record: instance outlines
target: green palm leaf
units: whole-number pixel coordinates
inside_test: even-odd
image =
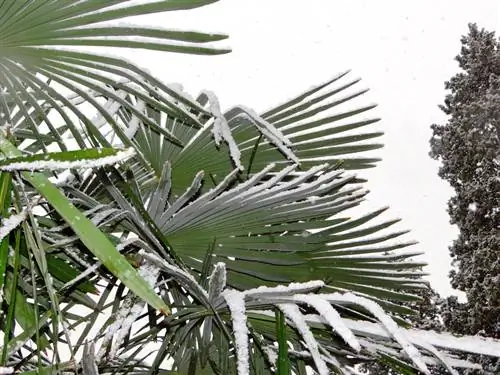
[[[10,124],[14,134],[21,134],[27,129],[38,136],[41,123],[47,126],[62,149],[60,126],[50,114],[55,114],[64,120],[75,141],[83,148],[90,144],[96,146],[106,146],[110,144],[97,132],[103,120],[111,125],[118,134],[125,140],[117,122],[113,120],[106,107],[93,98],[94,93],[114,100],[140,117],[142,121],[156,131],[170,137],[173,142],[180,143],[173,135],[163,130],[159,124],[140,114],[131,103],[126,101],[116,93],[117,88],[138,96],[147,103],[191,122],[198,122],[187,112],[174,103],[180,100],[189,106],[199,107],[194,102],[176,93],[133,64],[101,53],[78,51],[70,47],[115,47],[140,48],[184,53],[213,54],[227,53],[227,50],[199,45],[224,39],[224,35],[176,31],[137,25],[110,25],[106,23],[126,17],[175,10],[190,9],[209,4],[213,0],[201,1],[180,0],[170,1],[149,1],[139,4],[125,0],[110,1],[105,3],[86,0],[82,1],[32,2],[5,1],[0,4],[0,16],[3,20],[0,24],[0,86],[7,89],[7,93],[2,93],[2,103],[5,116],[0,117],[0,125]],[[98,118],[90,118],[72,101],[61,94],[61,90],[72,92],[86,100],[98,113]],[[46,144],[44,138],[39,140],[43,148]],[[141,93],[136,89],[135,85],[145,90]],[[134,85],[123,85],[131,81]]]

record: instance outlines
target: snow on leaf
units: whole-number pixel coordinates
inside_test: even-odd
[[[153,288],[155,287],[160,271],[159,267],[158,267],[151,262],[145,260],[138,270],[138,274],[146,280],[149,285]]]
[[[500,357],[500,340],[485,338],[478,336],[466,336],[460,337],[446,332],[438,333],[433,331],[429,331],[414,329],[410,329],[407,333],[409,339],[416,342],[423,341],[444,349],[466,352],[491,356]]]
[[[181,285],[184,284],[188,285],[190,290],[195,291],[200,295],[198,296],[208,300],[208,294],[195,279],[190,273],[174,265],[170,264],[163,259],[152,253],[148,253],[142,249],[138,252],[143,258],[152,263],[169,274],[175,277],[177,282]]]
[[[270,287],[262,286],[244,291],[245,296],[256,298],[262,296],[271,297],[274,295],[286,294],[287,295],[295,293],[305,293],[313,291],[321,288],[325,285],[323,281],[319,280],[313,280],[308,282],[298,283],[291,283],[288,285],[279,285],[274,287]]]
[[[301,164],[298,158],[290,148],[292,144],[290,140],[286,138],[282,132],[273,125],[259,116],[256,112],[249,108],[241,106],[238,106],[228,111],[228,115],[242,116],[248,118],[268,140],[269,142],[273,144],[286,156],[292,161],[297,164]]]
[[[458,374],[453,368],[447,357],[439,352],[434,346],[425,342],[418,342],[414,341],[414,343],[422,348],[423,348],[434,355],[445,366],[450,373],[452,375],[458,375]]]
[[[303,302],[313,307],[326,321],[333,328],[336,333],[341,336],[348,345],[358,352],[361,350],[361,346],[353,333],[344,323],[339,313],[323,298],[321,294],[318,295],[314,294],[298,294],[293,297],[296,302]]]
[[[160,217],[157,221],[157,224],[160,228],[164,226],[167,221],[188,202],[189,202],[194,195],[199,191],[202,185],[204,175],[204,171],[199,171],[195,176],[191,184],[181,196],[166,210],[162,213]]]
[[[1,241],[13,230],[24,221],[27,217],[27,212],[28,211],[24,210],[20,213],[15,215],[12,215],[6,219],[2,219],[0,223],[0,241]]]
[[[206,96],[209,105],[209,109],[215,117],[212,129],[212,133],[214,137],[216,145],[219,146],[221,141],[225,141],[228,145],[231,158],[239,170],[245,170],[241,162],[241,153],[236,142],[233,137],[231,130],[226,119],[221,111],[218,99],[214,93],[207,90],[202,90],[199,96]]]
[[[132,114],[132,118],[131,119],[128,123],[128,127],[125,129],[124,133],[127,138],[132,139],[135,135],[138,129],[139,129],[140,121],[136,114]],[[144,101],[139,99],[135,107],[137,111],[141,112],[141,113],[145,110],[146,106]]]
[[[210,276],[208,288],[209,294],[209,300],[212,302],[220,295],[226,286],[226,266],[224,262],[219,262],[214,265],[213,271]]]
[[[99,362],[104,356],[106,351],[106,347],[111,343],[111,349],[108,358],[112,359],[116,357],[117,351],[125,338],[132,325],[140,315],[142,313],[145,303],[141,301],[136,303],[130,292],[123,302],[118,312],[117,312],[115,321],[109,326],[103,340],[99,351],[96,357]]]
[[[278,359],[277,350],[274,346],[265,346],[263,349],[263,351],[267,357],[268,360],[274,367]]]
[[[429,371],[419,351],[407,338],[404,332],[390,316],[386,314],[384,310],[375,302],[366,298],[360,297],[350,293],[341,294],[339,293],[335,293],[331,294],[324,294],[323,296],[327,299],[333,302],[346,302],[361,306],[366,309],[376,317],[391,336],[401,345],[403,349],[418,368],[425,374],[429,374]]]
[[[111,117],[117,113],[121,106],[121,103],[110,98],[104,105],[103,108]],[[93,125],[97,128],[100,128],[108,123],[102,113],[98,113],[92,120]],[[128,93],[122,90],[119,90],[113,94],[117,95],[121,99],[125,99]]]
[[[28,170],[32,171],[39,170],[56,170],[76,168],[96,168],[108,165],[112,165],[123,161],[135,155],[135,151],[132,147],[107,156],[96,158],[85,158],[77,160],[62,160],[52,159],[54,160],[47,159],[31,161],[19,161],[9,162],[9,159],[3,160],[0,166],[0,170],[5,171],[9,171]]]
[[[245,313],[245,302],[243,293],[234,290],[226,289],[222,294],[227,303],[231,313],[232,322],[236,348],[237,360],[237,367],[238,375],[249,375],[249,358],[248,335],[247,319]]]
[[[111,345],[111,349],[109,354],[109,358],[115,358],[117,354],[118,350],[124,341],[129,332],[132,327],[133,323],[139,318],[143,311],[146,303],[141,300],[139,300],[132,306],[127,316],[123,317],[121,323],[120,327],[114,332],[113,336],[114,339]]]
[[[331,374],[325,362],[321,357],[319,350],[319,344],[310,330],[304,317],[297,306],[293,304],[279,304],[278,307],[284,314],[295,326],[298,331],[302,337],[313,359],[317,369],[320,375],[326,375]],[[337,368],[340,368],[340,364],[336,363]]]

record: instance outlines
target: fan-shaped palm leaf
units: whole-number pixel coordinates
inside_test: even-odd
[[[198,122],[188,112],[175,104],[174,99],[199,108],[195,103],[175,92],[132,63],[95,51],[82,52],[70,47],[117,47],[138,48],[186,53],[211,54],[224,53],[228,50],[205,47],[200,44],[225,39],[224,35],[177,31],[131,24],[114,24],[110,22],[127,17],[174,10],[190,9],[214,2],[210,0],[145,1],[141,3],[125,0],[100,2],[88,1],[65,1],[43,2],[7,1],[0,3],[0,85],[4,90],[1,96],[2,113],[0,124],[12,126],[14,134],[35,136],[43,147],[46,140],[40,136],[40,122],[47,126],[61,147],[65,147],[59,138],[62,133],[61,119],[81,149],[89,145],[104,146],[109,144],[97,131],[104,120],[126,141],[107,107],[94,98],[93,92],[111,99],[138,116],[146,125],[179,143],[177,139],[157,123],[140,113],[133,104],[116,94],[115,90],[120,89],[137,96],[150,105],[194,123]],[[97,110],[98,117],[91,118],[75,106],[75,100],[64,96],[63,91],[72,92]]]

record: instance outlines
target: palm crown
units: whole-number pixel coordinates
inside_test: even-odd
[[[225,39],[224,35],[174,31],[142,26],[104,23],[135,15],[192,8],[214,2],[181,0],[161,1],[61,1],[5,1],[0,6],[0,125],[0,190],[2,222],[0,226],[0,288],[3,292],[2,347],[0,369],[27,372],[37,369],[49,373],[80,368],[86,373],[156,373],[166,366],[183,373],[305,373],[307,365],[322,375],[334,371],[354,373],[356,364],[375,359],[383,360],[399,369],[427,371],[427,365],[443,364],[448,368],[472,365],[435,349],[460,350],[465,346],[447,336],[411,330],[403,317],[413,311],[400,303],[419,299],[411,292],[425,287],[420,263],[411,259],[419,253],[401,250],[412,243],[396,241],[404,232],[385,232],[396,220],[379,221],[384,209],[353,219],[343,212],[363,202],[363,181],[346,171],[373,167],[378,160],[357,155],[382,146],[371,141],[382,133],[362,130],[379,120],[359,117],[374,106],[345,111],[340,106],[364,93],[348,91],[358,82],[344,73],[260,115],[241,105],[222,112],[215,94],[205,90],[193,98],[176,85],[163,83],[130,62],[102,54],[68,48],[78,46],[132,47],[186,53],[213,54],[229,52],[202,44]],[[469,337],[469,352],[494,355],[500,344],[493,341],[481,348]]]

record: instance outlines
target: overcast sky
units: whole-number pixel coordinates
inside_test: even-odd
[[[384,217],[404,219],[398,228],[412,229],[410,238],[421,242],[413,248],[424,251],[432,286],[445,295],[452,293],[447,277],[450,266],[448,247],[457,232],[450,224],[445,205],[453,191],[437,175],[438,163],[428,157],[431,123],[444,122],[444,116],[437,107],[444,99],[444,81],[458,70],[454,58],[460,50],[460,36],[467,32],[467,22],[476,22],[481,27],[498,32],[500,24],[500,2],[496,0],[422,0],[418,1],[372,0],[251,0],[223,0],[215,4],[187,12],[148,16],[147,22],[165,27],[227,33],[230,37],[223,45],[232,47],[232,54],[213,57],[206,57],[148,52],[134,52],[130,58],[167,82],[181,82],[186,90],[195,94],[201,89],[210,89],[217,94],[224,108],[242,103],[260,112],[342,71],[352,69],[351,78],[362,77],[359,88],[371,88],[370,92],[356,102],[361,104],[378,103],[379,107],[371,115],[383,117],[375,127],[386,132],[382,140],[386,147],[376,152],[383,160],[378,167],[362,173],[369,179],[368,187],[371,191],[363,208],[363,212],[388,205],[392,208]]]

